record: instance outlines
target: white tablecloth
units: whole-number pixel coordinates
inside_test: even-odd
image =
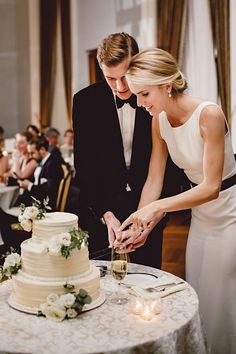
[[[0,184],[0,206],[4,211],[11,207],[12,205],[12,204],[16,197],[18,193],[19,187],[17,186],[6,186],[2,184]]]
[[[180,292],[172,294],[162,299],[162,312],[150,321],[146,321],[130,313],[130,305],[114,305],[108,300],[98,308],[82,313],[78,318],[57,323],[44,318],[19,312],[9,307],[7,301],[11,286],[11,280],[0,285],[0,351],[23,353],[52,354],[99,353],[134,354],[138,353],[149,354],[206,354],[205,346],[198,309],[198,299],[196,293],[190,286]],[[166,275],[176,280],[175,276],[153,268],[130,264],[128,270],[138,272],[151,272],[159,276]],[[109,274],[101,280],[101,287],[108,298],[114,289],[114,283]],[[96,261],[95,264],[110,264],[104,261]]]

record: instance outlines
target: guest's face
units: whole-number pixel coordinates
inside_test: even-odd
[[[25,136],[19,135],[21,134],[16,134],[16,147],[20,153],[24,153],[23,154],[27,152],[27,149],[28,143]]]
[[[137,96],[137,102],[138,106],[143,106],[152,116],[160,114],[163,111],[170,100],[168,96],[167,87],[165,86],[160,86],[154,85],[156,86],[146,85],[147,86],[136,85],[132,83],[129,83],[130,88],[133,93]]]
[[[37,161],[39,161],[41,158],[39,152],[36,148],[36,145],[35,144],[31,144],[28,146],[28,150],[32,158],[33,158]]]
[[[131,92],[126,80],[125,75],[126,72],[128,67],[129,61],[129,59],[126,59],[119,64],[115,66],[111,66],[109,67],[103,64],[102,65],[102,70],[105,78],[108,84],[112,90],[119,98],[124,100],[129,98],[131,96],[132,92]]]

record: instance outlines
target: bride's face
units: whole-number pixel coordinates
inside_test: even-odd
[[[168,103],[168,99],[169,99],[168,95],[167,88],[166,86],[156,86],[158,85],[153,86],[149,85],[143,86],[134,84],[130,82],[129,81],[129,86],[131,90],[137,97],[137,102],[138,106],[143,106],[152,116],[160,114],[164,109]]]

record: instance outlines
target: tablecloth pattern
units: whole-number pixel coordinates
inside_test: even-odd
[[[168,296],[162,299],[162,312],[150,321],[146,321],[130,313],[130,304],[122,305],[115,305],[109,302],[109,297],[114,290],[116,284],[108,274],[101,282],[102,291],[106,294],[107,299],[104,304],[93,310],[83,313],[74,319],[57,323],[44,318],[19,312],[9,307],[7,301],[12,285],[10,280],[0,285],[0,352],[18,353],[57,354],[77,353],[136,354],[140,353],[167,354],[206,354],[205,344],[198,308],[198,299],[196,293],[190,286],[185,290]],[[175,280],[180,278],[153,268],[130,264],[128,270],[138,272],[150,272],[157,275],[168,275]],[[104,261],[96,261],[95,264],[99,265],[108,263]]]

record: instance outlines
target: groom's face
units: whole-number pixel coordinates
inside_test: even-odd
[[[104,64],[101,65],[102,70],[105,78],[109,86],[112,90],[119,98],[124,100],[129,98],[132,94],[128,86],[125,76],[125,74],[128,68],[129,63],[129,59],[128,58],[124,60],[119,64],[115,66],[109,66],[109,67]]]

